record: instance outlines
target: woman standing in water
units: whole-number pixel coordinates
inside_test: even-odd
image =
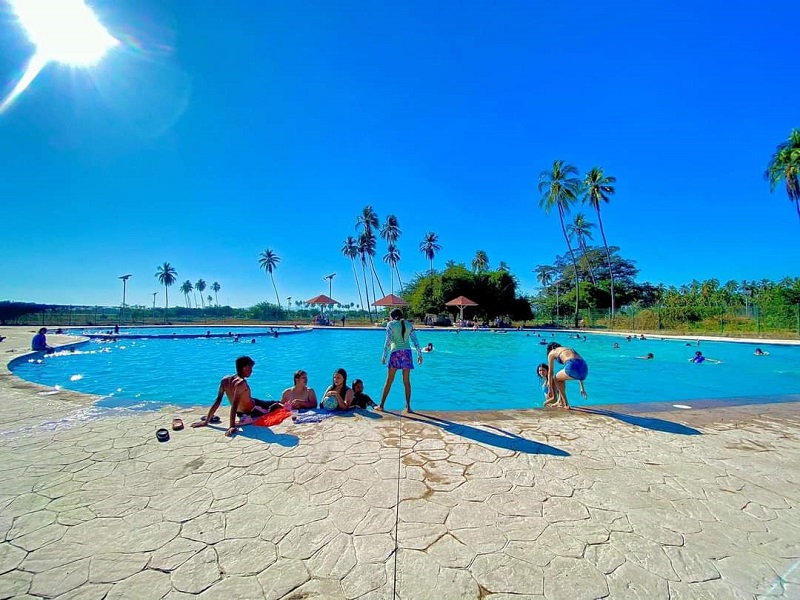
[[[414,368],[411,349],[411,343],[415,347],[417,354],[417,361],[420,366],[423,361],[421,349],[412,323],[403,318],[403,312],[399,309],[394,309],[390,314],[390,319],[386,327],[386,335],[382,358],[382,364],[386,364],[387,351],[390,352],[387,378],[383,390],[378,410],[384,410],[384,405],[394,380],[397,370],[401,368],[404,386],[406,406],[405,412],[412,412],[410,404],[411,394],[410,370]]]

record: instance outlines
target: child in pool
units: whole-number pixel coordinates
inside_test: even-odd
[[[537,368],[537,375],[539,378],[541,388],[544,398],[543,404],[544,408],[548,408],[557,406],[558,402],[555,396],[551,397],[548,383],[549,375],[549,369],[547,363],[540,363]]]
[[[352,386],[353,394],[353,398],[351,408],[360,408],[365,409],[369,407],[374,408],[378,405],[371,399],[371,397],[364,393],[364,385],[362,379],[355,379]]]

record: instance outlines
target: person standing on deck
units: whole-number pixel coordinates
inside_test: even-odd
[[[390,352],[387,378],[383,390],[378,410],[384,410],[385,401],[389,393],[398,369],[402,370],[403,383],[405,390],[406,412],[412,412],[410,403],[411,395],[410,370],[414,368],[411,350],[411,343],[415,347],[417,354],[417,361],[420,366],[423,362],[422,352],[412,323],[404,318],[401,309],[394,309],[390,314],[390,320],[386,326],[386,335],[382,358],[382,364],[386,364],[387,351]]]

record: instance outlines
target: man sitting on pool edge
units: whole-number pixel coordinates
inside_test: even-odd
[[[223,395],[227,395],[229,401],[231,405],[230,418],[230,425],[224,434],[229,437],[237,432],[236,416],[242,417],[239,425],[249,424],[254,419],[266,414],[275,407],[280,406],[280,402],[259,400],[252,397],[250,386],[246,380],[252,373],[255,362],[248,356],[241,356],[235,360],[236,374],[223,377],[220,383],[217,396],[204,421],[193,423],[192,427],[202,427],[209,424],[222,401]]]

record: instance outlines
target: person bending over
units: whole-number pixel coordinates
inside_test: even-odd
[[[260,417],[280,404],[274,401],[263,401],[252,397],[251,390],[246,379],[251,376],[255,363],[253,359],[248,356],[241,356],[235,360],[236,374],[223,377],[220,383],[217,396],[204,421],[192,423],[192,427],[202,427],[209,424],[221,403],[223,396],[227,396],[231,406],[229,427],[224,434],[229,437],[237,432],[236,416],[240,417],[239,425],[250,423],[254,419]]]
[[[566,380],[575,380],[579,382],[581,395],[585,400],[587,396],[584,385],[584,381],[588,375],[588,366],[584,359],[573,349],[562,346],[555,341],[547,345],[548,371],[548,382],[550,396],[558,398],[557,406],[564,408],[570,408],[566,393]],[[556,361],[564,365],[563,369],[554,376],[554,367]]]
[[[286,389],[282,394],[281,398],[281,402],[288,410],[299,409],[312,409],[317,407],[317,398],[313,389],[307,386],[308,380],[307,372],[299,370],[294,373],[294,386]]]

